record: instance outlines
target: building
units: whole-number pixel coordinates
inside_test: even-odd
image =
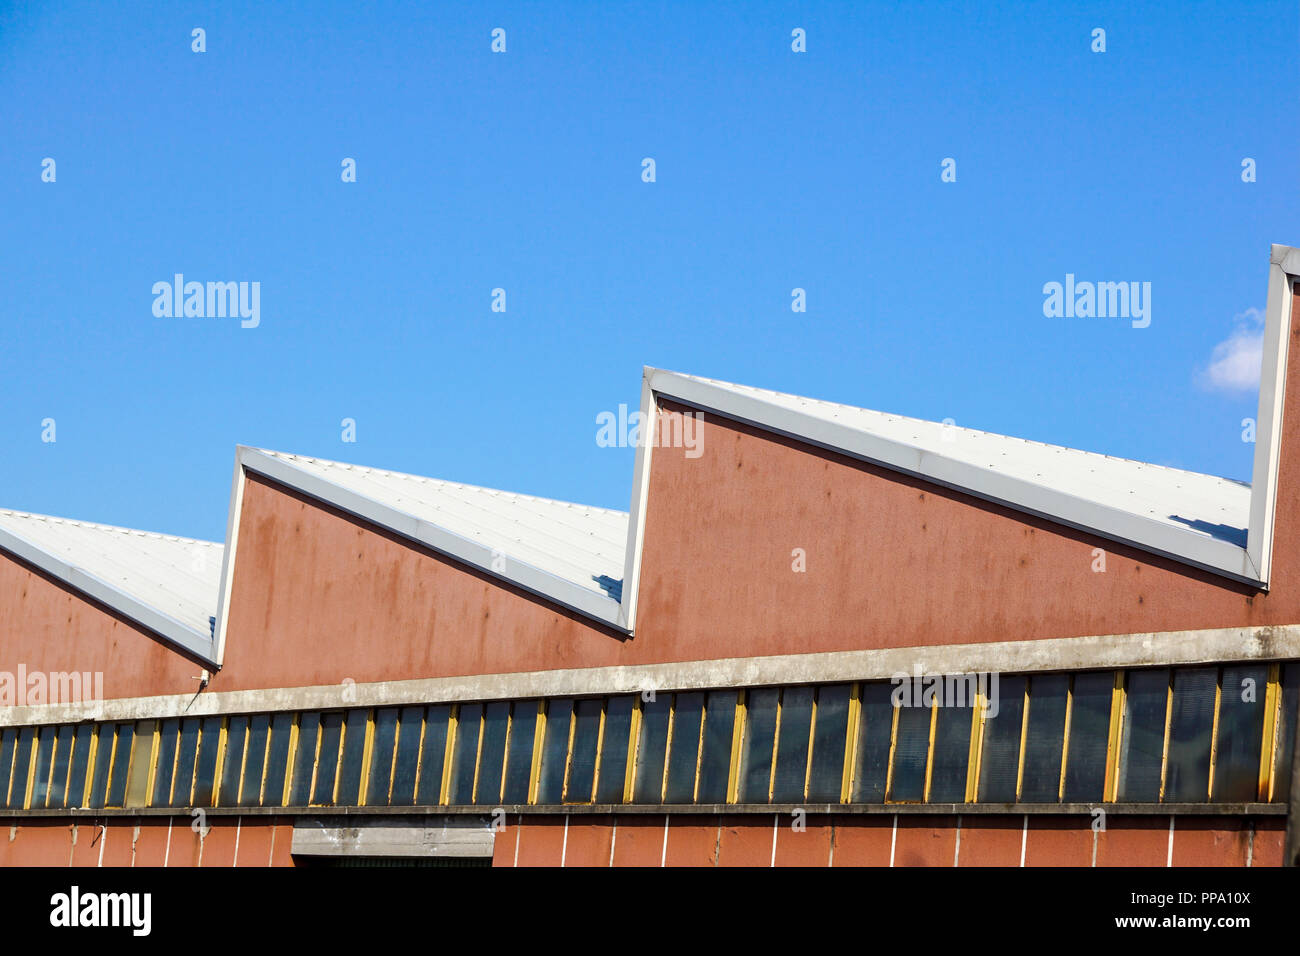
[[[7,511],[0,519],[0,864],[227,865],[366,863],[378,858],[450,864],[1282,865],[1297,812],[1291,784],[1300,664],[1300,386],[1297,301],[1300,250],[1273,246],[1253,481],[1249,484],[647,368],[641,407],[647,440],[638,449],[629,514],[250,448],[239,448],[224,546]]]

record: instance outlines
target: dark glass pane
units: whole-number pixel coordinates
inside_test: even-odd
[[[191,718],[182,720],[178,750],[177,765],[174,778],[170,805],[174,807],[186,807],[190,806],[195,764],[197,757],[200,723],[198,719]],[[103,734],[101,729],[100,752],[96,759],[96,778],[98,775],[103,755],[102,749],[104,745]]]
[[[34,808],[45,808],[56,738],[58,729],[56,725],[46,725],[39,728],[37,740],[37,754],[31,789],[30,806]]]
[[[312,787],[311,803],[315,805],[329,806],[334,804],[334,794],[340,747],[342,738],[344,714],[338,710],[321,714],[319,731],[320,741],[316,762],[315,781]]]
[[[547,708],[542,759],[539,776],[537,804],[556,804],[562,801],[563,788],[573,704],[571,699],[549,701]]]
[[[740,788],[739,799],[740,803],[763,804],[769,803],[779,695],[779,689],[763,688],[746,692],[745,720],[740,771]]]
[[[194,807],[207,807],[212,805],[216,782],[216,766],[221,740],[223,718],[219,716],[202,718],[198,755],[196,761],[193,803]]]
[[[434,705],[427,709],[418,783],[417,800],[420,805],[432,806],[441,804],[441,792],[446,756],[447,733],[450,714],[450,705]]]
[[[778,737],[775,780],[773,787],[773,803],[795,803],[803,801],[808,771],[809,737],[812,726],[812,706],[815,689],[811,687],[794,687],[783,690]]]
[[[736,691],[712,691],[707,696],[703,743],[700,764],[700,770],[696,800],[703,804],[720,804],[726,802],[729,778],[737,695]]]
[[[895,740],[889,798],[890,802],[919,802],[923,799],[925,778],[928,756],[932,708],[918,705],[914,706],[905,706],[897,708],[897,731]]]
[[[840,803],[847,733],[847,723],[852,684],[824,686],[818,689],[808,801],[819,803]]]
[[[296,748],[293,758],[293,766],[290,782],[289,806],[304,806],[310,803],[312,778],[315,764],[320,725],[320,712],[310,711],[300,715]]]
[[[856,803],[884,803],[885,796],[893,719],[892,684],[887,682],[874,682],[861,685],[860,718],[855,756],[852,800]]]
[[[76,726],[75,740],[68,785],[66,807],[79,808],[85,805],[86,776],[89,763],[90,751],[94,733],[94,725],[87,723]],[[3,755],[0,754],[0,772],[8,768]]]
[[[341,806],[359,806],[360,782],[362,773],[368,713],[367,709],[355,709],[347,712],[343,734],[343,744],[337,792],[337,804]]]
[[[598,790],[596,799],[598,803],[622,803],[626,779],[626,765],[630,734],[631,716],[635,699],[631,696],[609,698],[606,708],[605,727],[601,745]],[[507,803],[518,802],[507,799]]]
[[[1268,670],[1266,665],[1237,665],[1223,667],[1213,787],[1213,801],[1250,802],[1258,799],[1261,750],[1262,746]]]
[[[1291,662],[1282,665],[1281,676],[1280,712],[1277,717],[1278,722],[1273,771],[1272,800],[1276,802],[1289,801],[1297,712],[1300,707],[1300,663]]]
[[[591,799],[600,727],[600,717],[603,701],[597,697],[576,701],[575,708],[573,743],[564,800],[570,803],[589,803]]]
[[[129,772],[124,800],[124,806],[135,807],[146,806],[149,795],[148,786],[153,752],[154,738],[157,727],[157,720],[148,720],[136,722],[131,752]]]
[[[89,808],[104,808],[106,799],[109,773],[111,765],[114,737],[114,724],[102,724],[97,727],[95,748],[94,763],[91,773],[92,778],[89,802]],[[14,789],[11,793],[11,806],[17,806],[14,802],[17,792],[18,777],[21,767],[16,764],[14,776]],[[19,758],[21,758],[21,740]]]
[[[460,705],[453,751],[449,803],[453,805],[473,804],[473,791],[477,756],[483,711],[483,705],[479,703]]]
[[[974,708],[971,704],[940,707],[938,711],[933,752],[930,787],[928,801],[935,803],[959,803],[965,801]]]
[[[698,766],[704,702],[704,694],[699,692],[675,694],[674,714],[669,747],[668,770],[665,803],[691,803],[694,799],[695,780]]]
[[[47,799],[47,807],[62,807],[66,805],[67,783],[69,770],[74,743],[75,725],[63,725],[57,729],[49,793]]]
[[[171,719],[161,722],[158,752],[152,797],[150,802],[152,806],[165,807],[170,805],[170,794],[175,765],[180,723],[179,719]]]
[[[263,784],[261,806],[284,806],[287,767],[292,731],[293,715],[288,713],[278,713],[271,716],[270,739],[268,747],[266,778]]]
[[[1175,670],[1165,791],[1165,802],[1204,802],[1208,800],[1209,769],[1217,680],[1217,667]]]
[[[218,806],[233,806],[239,803],[239,787],[243,769],[244,753],[247,742],[249,720],[248,716],[234,716],[229,719],[226,746],[222,762],[221,779],[218,797]]]
[[[1037,675],[1031,679],[1023,774],[1020,797],[1021,802],[1059,803],[1069,683],[1069,674]]]
[[[396,735],[399,712],[397,708],[380,708],[375,715],[370,765],[368,771],[366,804],[372,806],[387,806],[392,775],[392,767],[396,742]]]
[[[1069,738],[1066,760],[1065,802],[1087,803],[1102,801],[1104,793],[1110,718],[1114,681],[1113,672],[1097,671],[1074,675],[1072,685]]]
[[[14,758],[18,737],[18,728],[9,727],[0,732],[0,805],[6,808],[10,806],[9,800],[10,786],[13,774]]]
[[[270,729],[270,714],[254,715],[250,721],[244,771],[239,802],[241,806],[255,806],[259,805],[266,760],[267,746]]]
[[[480,745],[479,764],[474,800],[476,804],[494,806],[500,803],[506,744],[509,726],[510,705],[509,701],[495,701],[484,705],[482,740]]]
[[[1169,693],[1169,669],[1130,670],[1125,677],[1125,716],[1122,726],[1122,738],[1120,750],[1118,800],[1125,802],[1159,802]]]
[[[1017,798],[1017,786],[1026,678],[1022,676],[1001,677],[996,701],[990,692],[990,712],[985,715],[978,799],[983,802],[1014,803]]]
[[[654,700],[642,702],[641,723],[637,746],[636,765],[633,793],[634,803],[657,804],[662,803],[662,790],[665,767],[671,696],[667,694],[658,694]]]
[[[110,773],[108,791],[105,800],[105,807],[121,807],[124,803],[126,792],[126,785],[130,762],[131,747],[134,739],[134,728],[132,724],[116,724],[116,741],[114,746],[112,767]]]
[[[414,804],[424,713],[424,708],[419,706],[403,707],[400,714],[393,782],[390,801],[391,806],[409,806]]]

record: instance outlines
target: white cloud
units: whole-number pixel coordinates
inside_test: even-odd
[[[1226,392],[1245,392],[1258,389],[1260,382],[1264,317],[1262,309],[1250,308],[1234,317],[1234,330],[1226,340],[1216,345],[1212,353],[1209,366],[1200,373],[1201,384],[1208,389]]]

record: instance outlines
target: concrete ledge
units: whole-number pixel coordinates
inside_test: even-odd
[[[291,853],[296,856],[423,857],[480,858],[492,856],[495,836],[490,817],[463,815],[414,817],[407,815],[397,818],[380,816],[356,818],[341,827],[337,817],[299,817],[294,820]]]
[[[208,817],[251,817],[272,816],[299,819],[446,817],[468,818],[477,821],[464,826],[489,826],[493,812],[500,811],[508,816],[659,815],[760,815],[789,814],[799,809],[810,815],[1090,815],[1098,808],[1111,815],[1201,816],[1218,817],[1287,816],[1286,803],[1095,803],[1043,804],[981,803],[884,804],[753,804],[651,805],[621,804],[535,805],[408,807],[294,807],[203,808]],[[80,809],[0,810],[0,820],[67,818],[73,819],[125,817],[191,817],[189,808],[115,808],[111,809]]]

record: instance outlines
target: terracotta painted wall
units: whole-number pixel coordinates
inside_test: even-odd
[[[1168,817],[1112,818],[1106,831],[1093,833],[1090,818],[1051,816],[966,816],[961,818],[900,815],[809,816],[802,833],[791,829],[789,817],[671,815],[624,815],[615,817],[561,816],[512,817],[495,841],[494,866],[1020,866],[1047,866],[1281,866],[1283,823],[1280,818],[1240,819],[1178,817],[1171,840]]]
[[[0,551],[0,670],[16,674],[21,663],[29,673],[102,672],[104,696],[111,698],[194,692],[198,686],[195,680],[205,665],[191,660],[152,633],[37,570]]]
[[[164,818],[154,817],[136,818],[116,816],[94,821],[51,818],[30,819],[12,818],[0,820],[0,866],[149,866],[293,866],[290,850],[292,842],[292,820],[285,818],[251,817],[213,817],[206,835],[192,831],[189,817]]]
[[[1204,572],[741,425],[706,415],[702,456],[688,459],[683,448],[657,448],[652,461],[637,635],[631,641],[262,479],[250,477],[244,499],[226,665],[212,687],[223,690],[475,674],[905,646],[968,643],[1300,622],[1300,349],[1293,348],[1282,457],[1272,591],[1264,595]],[[1107,571],[1093,573],[1094,547],[1107,550]],[[792,571],[792,551],[806,553],[806,573]]]

